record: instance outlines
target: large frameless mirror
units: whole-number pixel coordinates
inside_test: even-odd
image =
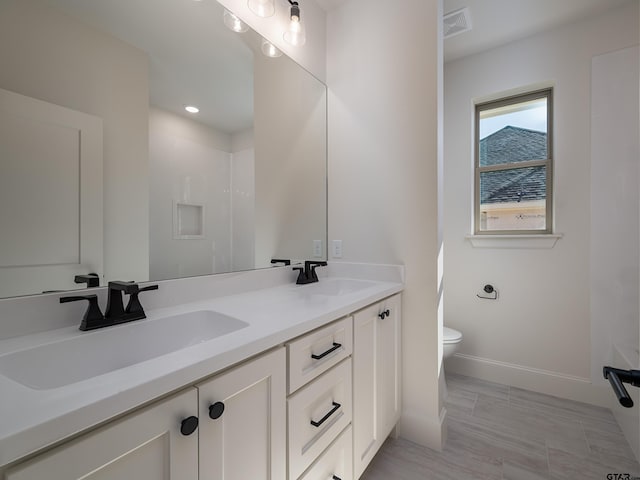
[[[0,223],[0,298],[84,287],[113,280],[158,280],[269,267],[273,258],[326,260],[326,86],[268,43],[213,0],[0,0]],[[197,107],[198,113],[189,113],[185,107]]]

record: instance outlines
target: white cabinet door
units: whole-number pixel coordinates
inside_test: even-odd
[[[197,429],[189,436],[180,433],[183,419],[197,415],[197,392],[195,388],[189,388],[182,393],[109,424],[8,471],[6,475],[6,480],[121,480],[125,479],[146,480],[198,480],[197,458],[198,434]]]
[[[200,418],[199,437],[200,480],[282,480],[286,478],[286,365],[285,351],[284,347],[198,385]]]
[[[399,294],[354,314],[353,388],[353,402],[354,468],[355,478],[359,478],[397,422],[400,414],[400,341],[401,303]]]

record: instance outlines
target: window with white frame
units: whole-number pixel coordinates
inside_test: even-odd
[[[553,92],[551,88],[476,105],[475,137],[475,207],[474,224],[475,234],[511,234],[552,233],[552,154],[553,150],[552,133]]]

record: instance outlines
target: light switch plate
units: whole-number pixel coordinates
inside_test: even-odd
[[[313,243],[313,256],[316,258],[320,258],[323,256],[322,253],[322,240],[314,240]]]
[[[342,258],[343,253],[342,252],[342,240],[333,240],[332,243],[332,257],[335,258]]]

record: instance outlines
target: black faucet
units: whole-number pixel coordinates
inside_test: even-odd
[[[146,318],[146,315],[140,302],[138,296],[141,292],[159,289],[157,284],[141,288],[134,282],[113,281],[108,283],[108,297],[105,318],[112,321],[112,325]],[[122,296],[123,293],[129,295],[130,297],[127,307],[124,308]]]
[[[108,284],[108,299],[105,314],[103,315],[98,304],[97,295],[75,296],[61,297],[59,301],[63,303],[86,300],[90,303],[84,315],[79,329],[83,331],[92,330],[135,320],[147,318],[138,297],[140,292],[154,290],[158,290],[158,285],[153,285],[141,288],[135,282],[123,282],[115,281]],[[126,308],[124,308],[122,296],[123,292],[131,296]]]
[[[82,283],[86,283],[88,288],[92,288],[99,287],[100,281],[99,275],[95,273],[90,273],[86,275],[76,275],[74,278],[74,283],[78,284]]]
[[[295,283],[300,285],[318,282],[318,278],[315,269],[319,266],[326,266],[328,262],[324,261],[305,261],[304,267],[294,267],[293,270],[300,272]]]

